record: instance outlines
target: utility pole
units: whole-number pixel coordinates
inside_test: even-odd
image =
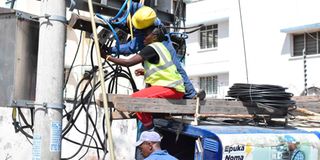
[[[33,152],[32,154],[33,160],[61,160],[61,137],[63,101],[64,67],[64,57],[66,34],[65,36],[66,28],[65,30],[66,15],[65,0],[41,0],[41,13],[39,17],[40,26],[39,37],[39,42],[37,70],[36,100],[34,105],[35,109],[34,116],[34,120]]]

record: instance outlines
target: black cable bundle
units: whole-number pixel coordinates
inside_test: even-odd
[[[282,86],[273,85],[269,85],[247,84],[237,83],[232,86],[228,92],[228,97],[232,97],[244,102],[246,102],[257,105],[259,107],[272,108],[272,109],[284,111],[286,115],[289,107],[294,107],[296,102],[290,99],[294,95],[291,93],[285,92],[286,88],[280,87]]]

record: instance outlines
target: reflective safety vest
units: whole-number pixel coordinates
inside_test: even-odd
[[[144,77],[146,83],[151,85],[152,86],[162,86],[166,87],[173,88],[177,91],[182,92],[184,93],[185,91],[183,80],[180,74],[179,74],[175,65],[172,61],[171,55],[167,48],[161,43],[160,42],[156,42],[148,45],[148,46],[152,47],[156,52],[159,56],[159,60],[158,64],[153,64],[147,61],[144,61],[144,65],[145,73]]]

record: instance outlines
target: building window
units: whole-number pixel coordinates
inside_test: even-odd
[[[208,77],[200,77],[200,89],[205,90],[206,94],[210,95],[215,94],[217,94],[217,86],[218,88],[217,83],[218,85],[217,80],[217,76],[212,76]]]
[[[218,45],[218,25],[216,24],[212,25],[206,26],[201,27],[200,32],[200,48],[203,49],[212,48],[216,48]]]
[[[310,33],[307,33],[296,35],[293,36],[293,51],[293,56],[302,56],[303,54],[303,50],[305,49],[306,56],[307,55],[311,55],[320,54],[320,39],[319,41],[320,36],[320,32],[314,32]]]

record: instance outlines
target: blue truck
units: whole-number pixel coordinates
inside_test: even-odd
[[[174,120],[158,119],[155,122],[157,131],[163,135],[161,146],[166,149],[169,153],[182,160],[291,160],[293,155],[288,148],[288,138],[295,141],[297,148],[302,152],[305,157],[305,160],[320,160],[320,136],[319,132],[313,131],[308,131],[292,127],[280,127],[240,125],[227,123],[203,124],[195,126],[187,123],[182,123]]]

